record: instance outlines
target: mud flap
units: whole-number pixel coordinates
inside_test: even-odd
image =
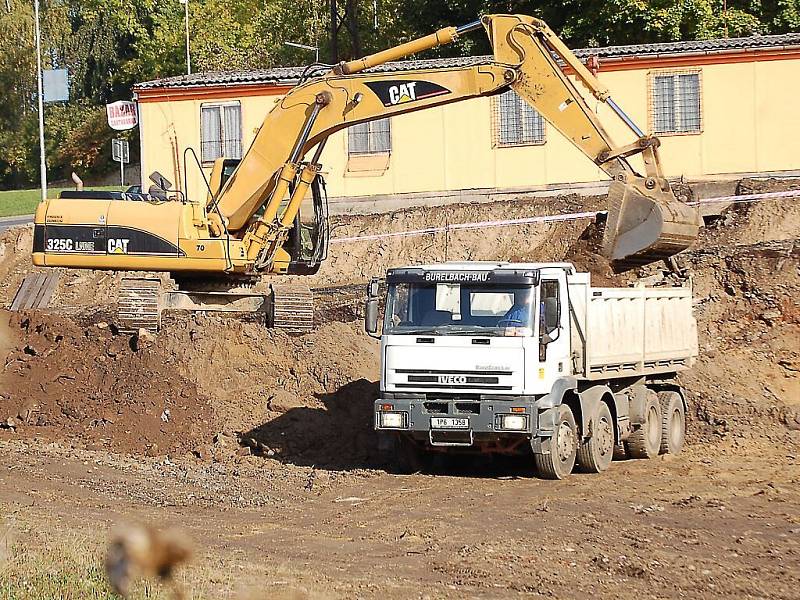
[[[553,434],[555,430],[555,423],[558,413],[558,406],[539,411],[538,417],[538,429],[535,436],[531,440],[531,445],[532,451],[536,454],[547,455],[551,453],[551,443]]]

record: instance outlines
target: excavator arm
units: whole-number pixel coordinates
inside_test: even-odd
[[[327,73],[295,87],[269,113],[247,153],[214,201],[229,231],[241,233],[248,257],[258,270],[269,268],[293,223],[303,197],[319,171],[319,161],[326,139],[335,132],[356,124],[497,93],[510,87],[611,177],[603,251],[618,270],[670,257],[688,247],[696,239],[700,223],[697,211],[676,199],[662,171],[658,154],[659,139],[644,134],[616,104],[607,90],[541,19],[518,15],[486,15],[479,21],[460,28],[450,28],[367,57],[340,64]],[[493,60],[481,66],[371,73],[366,70],[457,39],[461,35],[483,26],[493,47]],[[625,146],[616,145],[565,69],[587,88],[597,101],[606,103],[637,138]],[[638,174],[626,159],[641,153],[646,173]],[[303,165],[303,157],[316,147],[313,158]],[[253,217],[262,206],[266,207],[261,217]]]

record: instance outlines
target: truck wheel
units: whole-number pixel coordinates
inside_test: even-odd
[[[680,454],[684,444],[686,420],[684,407],[682,398],[676,391],[663,391],[658,394],[662,412],[660,453]]]
[[[654,458],[658,456],[660,448],[661,438],[661,408],[658,397],[655,393],[650,393],[645,406],[644,417],[644,422],[636,429],[631,434],[627,441],[627,447],[628,453],[631,458]]]
[[[562,404],[558,408],[558,417],[554,433],[550,441],[550,454],[534,454],[535,465],[540,475],[547,479],[563,479],[571,473],[575,465],[578,442],[577,427],[572,411],[567,405]]]
[[[577,450],[577,461],[581,472],[598,473],[605,471],[611,465],[614,449],[614,422],[608,406],[605,402],[601,402],[594,420],[591,438],[580,445]]]

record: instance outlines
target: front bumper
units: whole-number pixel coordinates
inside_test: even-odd
[[[448,399],[431,399],[421,396],[417,398],[399,398],[394,394],[383,394],[375,403],[375,430],[402,432],[420,441],[427,441],[434,446],[471,446],[476,443],[497,441],[504,438],[533,438],[541,434],[548,435],[552,434],[552,427],[546,415],[536,409],[536,396],[509,396],[485,397],[480,400],[452,398]]]

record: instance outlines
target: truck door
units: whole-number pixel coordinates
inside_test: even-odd
[[[557,378],[571,374],[570,349],[570,323],[567,299],[567,286],[566,275],[562,270],[559,274],[543,274],[539,288],[538,305],[538,324],[537,328],[538,342],[538,370],[534,376],[539,389],[549,391]]]

